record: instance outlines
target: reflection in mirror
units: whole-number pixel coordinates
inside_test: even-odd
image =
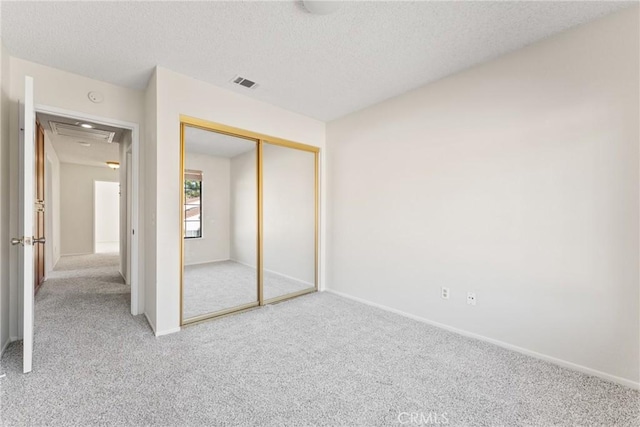
[[[257,178],[256,169],[257,143],[253,141],[185,125],[184,132],[183,267],[182,301],[183,321],[251,304],[258,304],[256,263],[257,227]]]
[[[315,215],[316,211],[315,176],[315,153],[266,143],[263,146],[263,232],[264,236],[263,249],[263,284],[265,301],[287,295],[308,291],[316,287],[316,268]]]

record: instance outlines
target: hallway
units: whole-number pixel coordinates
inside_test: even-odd
[[[66,366],[70,358],[80,360],[90,360],[95,357],[94,350],[121,338],[121,331],[139,324],[146,333],[151,333],[143,318],[135,319],[130,314],[130,289],[124,282],[118,270],[118,254],[110,253],[62,257],[35,298],[35,319],[34,372],[57,369],[59,365]],[[21,371],[21,341],[10,344],[3,358],[3,371],[8,374]]]
[[[35,332],[33,372],[29,374],[22,374],[22,341],[11,343],[2,358],[0,372],[8,375],[0,381],[0,424],[42,423],[46,420],[61,419],[57,411],[69,410],[80,405],[85,405],[94,393],[105,393],[99,386],[101,375],[109,364],[103,360],[111,357],[128,341],[132,345],[143,336],[152,337],[152,333],[143,316],[131,317],[130,312],[130,288],[125,284],[118,270],[119,255],[114,253],[62,257],[35,298]]]

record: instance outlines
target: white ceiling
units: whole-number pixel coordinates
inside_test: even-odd
[[[236,137],[187,126],[185,128],[185,151],[188,153],[195,153],[227,158],[231,158],[256,148],[256,142]]]
[[[2,41],[14,56],[127,87],[144,89],[154,66],[159,65],[302,114],[326,121],[334,119],[527,45],[576,25],[587,22],[637,2],[584,1],[556,2],[499,1],[451,2],[343,2],[339,10],[331,15],[312,15],[306,12],[299,1],[264,2],[16,2],[1,1]],[[228,83],[236,74],[259,83],[254,91]]]
[[[115,142],[109,143],[92,140],[85,138],[74,138],[55,134],[51,129],[50,124],[51,121],[62,123],[74,124],[78,123],[75,119],[71,119],[64,117],[37,113],[37,118],[42,125],[61,163],[69,163],[99,167],[107,167],[106,161],[119,161],[119,146],[118,142],[121,142],[125,132],[131,131],[89,122],[85,122],[93,125],[95,129],[107,130],[116,132]],[[81,145],[81,143],[89,143],[89,146]],[[92,130],[87,130],[88,134]]]

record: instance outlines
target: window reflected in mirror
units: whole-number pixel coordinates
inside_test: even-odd
[[[246,139],[195,127],[185,126],[183,136],[184,187],[183,216],[183,299],[182,303],[183,321],[252,305],[258,305],[257,245],[257,141]]]
[[[184,238],[202,238],[202,171],[190,170],[186,170],[184,174]]]

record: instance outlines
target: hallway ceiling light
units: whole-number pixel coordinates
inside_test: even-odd
[[[86,123],[82,123],[80,126],[87,129],[91,129],[94,127],[90,124]]]
[[[72,124],[53,121],[49,121],[51,129],[54,134],[79,139],[85,141],[89,140],[109,143],[113,143],[116,133],[115,131],[90,128],[88,128],[84,125],[93,126],[88,124],[83,123],[78,126]]]
[[[91,145],[91,144],[87,142],[79,141],[78,144],[85,147],[90,147]]]
[[[108,167],[114,169],[114,170],[119,169],[120,166],[119,162],[111,161],[107,161],[106,163]]]

